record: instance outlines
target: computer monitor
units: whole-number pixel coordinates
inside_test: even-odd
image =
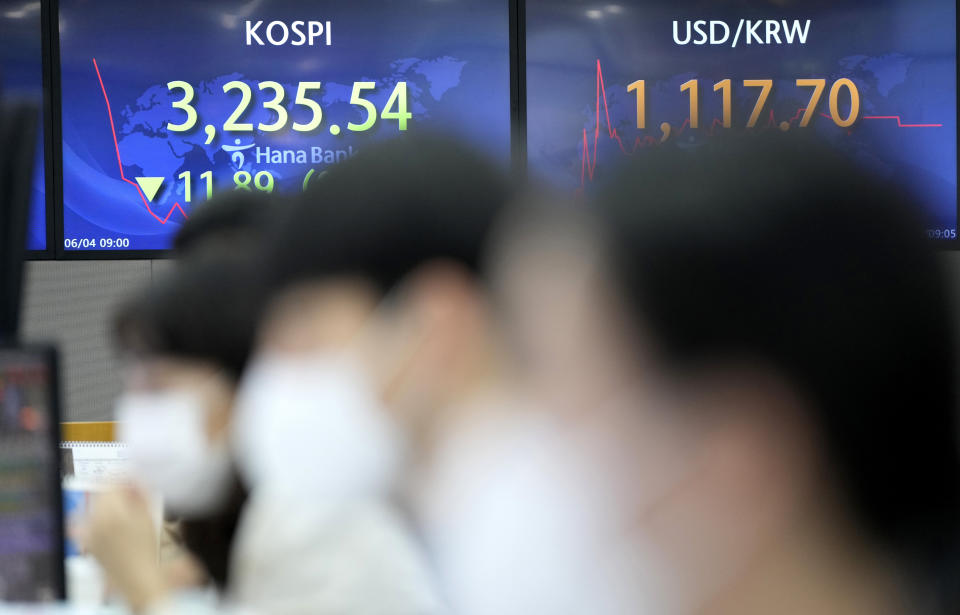
[[[53,349],[40,347],[0,346],[0,602],[37,602],[63,599],[65,595],[62,510],[59,467],[59,414],[56,353]]]

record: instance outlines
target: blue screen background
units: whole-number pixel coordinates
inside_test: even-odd
[[[953,0],[843,0],[773,3],[720,0],[685,2],[648,1],[589,4],[567,0],[527,0],[527,46],[528,156],[532,173],[568,189],[586,190],[637,148],[673,146],[694,147],[708,137],[710,122],[721,115],[720,97],[711,86],[726,77],[734,82],[733,130],[743,130],[757,97],[756,91],[739,87],[744,79],[774,79],[774,86],[757,131],[791,119],[808,102],[810,89],[797,89],[797,78],[827,78],[828,85],[845,76],[856,84],[861,96],[861,119],[848,131],[823,117],[816,117],[809,127],[868,168],[898,180],[915,195],[930,232],[957,230],[956,9]],[[812,20],[806,45],[738,45],[676,45],[673,34],[673,20],[726,20],[734,29],[741,19]],[[660,122],[669,122],[676,131],[689,116],[689,98],[679,90],[682,83],[700,78],[701,126],[661,145],[649,142],[660,137]],[[627,91],[628,85],[639,79],[646,80],[648,128],[636,129],[636,94]],[[602,104],[597,114],[597,63],[601,68],[610,123]],[[900,116],[902,124],[943,124],[939,127],[899,127],[896,119],[866,119],[862,116]],[[829,112],[826,91],[817,111]],[[615,128],[624,148],[609,135]],[[594,132],[599,122],[599,135],[594,153]],[[775,122],[769,122],[769,109],[774,111]]]
[[[12,96],[33,99],[40,105],[42,97],[42,42],[40,4],[23,0],[0,0],[0,92],[4,96]],[[46,250],[47,243],[44,153],[42,133],[37,144],[27,231],[27,250]]]
[[[347,131],[347,122],[361,123],[366,113],[349,103],[353,82],[370,80],[379,84],[367,97],[382,110],[397,81],[408,82],[411,133],[424,126],[460,134],[507,165],[510,153],[509,32],[507,0],[404,1],[368,0],[304,3],[290,0],[139,2],[60,0],[64,206],[63,224],[66,249],[166,249],[190,210],[205,200],[204,172],[213,171],[214,193],[235,188],[234,173],[270,171],[280,191],[299,191],[308,172],[321,173],[330,160],[275,163],[255,155],[258,149],[342,152],[358,151],[371,141],[399,134],[396,120],[378,119],[375,129],[363,133]],[[223,123],[238,105],[239,93],[224,94],[222,85],[236,79],[252,85],[253,101],[241,121],[273,123],[277,115],[262,106],[274,93],[257,89],[258,81],[281,82],[287,94],[283,104],[291,115],[286,128],[278,132],[223,132]],[[331,23],[332,46],[245,46],[247,20],[265,20],[258,33],[266,41],[264,29],[270,21],[316,20]],[[289,123],[309,121],[310,111],[292,104],[300,81],[322,81],[323,89],[310,95],[323,107],[323,125],[312,133],[293,132]],[[190,132],[169,132],[165,125],[184,121],[185,114],[171,105],[184,95],[165,86],[171,80],[188,81],[194,88],[199,121]],[[163,177],[163,185],[152,202],[148,202],[132,182],[137,176]],[[184,181],[178,176],[191,171],[192,201],[186,202]],[[109,98],[117,141],[115,146],[103,90]],[[217,137],[207,145],[204,125],[214,125]],[[335,137],[328,128],[335,122],[343,131]]]

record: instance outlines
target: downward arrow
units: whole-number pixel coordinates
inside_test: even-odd
[[[162,185],[164,180],[164,177],[136,177],[135,179],[147,199],[152,202]]]

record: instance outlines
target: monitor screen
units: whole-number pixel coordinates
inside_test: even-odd
[[[360,0],[306,3],[294,0],[151,0],[140,2],[60,0],[59,33],[62,98],[63,178],[63,246],[66,251],[164,250],[191,211],[215,193],[226,190],[300,191],[328,167],[351,157],[375,140],[428,128],[456,133],[507,163],[510,153],[510,92],[509,15],[507,0]]]
[[[51,352],[0,347],[0,602],[29,602],[54,600],[63,597],[63,540],[58,461],[58,442],[59,424],[55,386],[56,371]]]
[[[39,104],[43,93],[43,77],[41,14],[41,3],[22,0],[0,0],[0,89],[0,96],[31,98]],[[35,154],[35,171],[33,176],[27,235],[27,249],[41,251],[47,249],[47,229],[43,138],[42,133],[39,137]]]
[[[812,131],[878,174],[895,179],[916,198],[931,239],[957,239],[956,5],[953,0],[818,0],[800,3],[721,0],[676,3],[661,0],[588,3],[572,0],[526,0],[528,156],[531,172],[567,188],[586,191],[622,158],[650,148],[693,147],[726,131],[782,131],[787,135]]]

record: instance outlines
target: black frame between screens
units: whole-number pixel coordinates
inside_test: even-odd
[[[958,237],[952,241],[946,243],[942,248],[945,251],[960,251],[960,196],[958,196],[957,211],[958,215],[957,220],[957,227]],[[960,42],[955,36],[955,54],[956,61],[955,65],[957,73],[956,86],[957,96],[956,100],[960,103]],[[960,105],[958,104],[957,109],[958,137],[957,142],[959,150],[960,148]],[[957,21],[955,28],[960,24],[960,15],[956,15],[960,7],[960,2],[955,2],[955,14]],[[960,179],[960,151],[958,151],[957,161],[958,179]],[[958,184],[958,195],[960,195],[960,184]]]
[[[63,248],[62,139],[61,90],[53,87],[60,79],[60,54],[58,20],[59,0],[42,0],[42,14],[44,45],[44,119],[46,154],[45,158],[47,198],[46,208],[47,230],[47,251],[28,253],[28,257],[35,260],[55,258],[59,260],[128,260],[169,258],[172,251],[156,250],[86,250],[68,251]],[[504,0],[508,3],[510,48],[511,161],[514,170],[519,177],[525,178],[527,170],[527,154],[526,37],[526,0]],[[945,251],[960,251],[960,236],[957,240],[936,242],[937,249]],[[960,43],[956,52],[957,64],[960,68]],[[960,101],[960,71],[958,71],[957,90]],[[958,199],[958,223],[960,223],[960,197]],[[956,116],[960,126],[960,105]],[[958,156],[958,177],[960,177],[960,156]]]
[[[525,178],[527,170],[527,107],[526,84],[526,0],[510,0],[510,82],[511,104],[511,152],[514,171],[518,177]]]
[[[24,257],[28,260],[53,260],[56,256],[56,240],[58,236],[55,229],[56,221],[55,207],[51,207],[56,190],[54,179],[54,157],[51,151],[53,144],[52,120],[53,118],[51,68],[52,55],[49,43],[50,32],[48,11],[50,6],[44,0],[41,4],[41,59],[42,81],[42,118],[44,157],[45,202],[44,204],[45,236],[46,247],[42,250],[27,250]]]
[[[53,549],[55,565],[57,600],[66,600],[65,549],[66,528],[64,522],[63,496],[62,489],[61,434],[62,409],[61,400],[59,355],[55,347],[49,345],[29,344],[21,344],[14,342],[0,342],[0,352],[15,352],[42,358],[48,369],[49,381],[49,414],[48,445],[53,453],[48,486],[53,494],[54,504],[54,526],[58,532]]]

